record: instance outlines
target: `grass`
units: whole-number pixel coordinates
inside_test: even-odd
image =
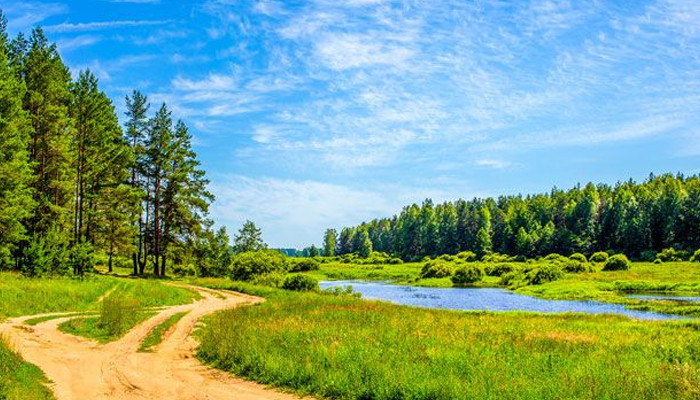
[[[171,316],[152,330],[142,342],[139,348],[138,352],[152,352],[154,347],[158,345],[162,342],[164,338],[164,334],[178,322],[183,317],[188,313],[186,312],[181,312]]]
[[[45,385],[48,381],[40,369],[31,364],[24,362],[18,354],[14,351],[10,347],[3,338],[0,338],[0,399],[29,400],[54,399],[52,394]]]
[[[68,314],[50,315],[28,319],[23,322],[27,325],[34,326],[47,321],[60,318],[83,315],[90,315],[83,313],[70,313]]]
[[[529,313],[474,313],[413,308],[327,295],[291,293],[237,283],[209,280],[211,287],[236,289],[267,297],[268,301],[258,305],[222,311],[210,317],[199,335],[202,343],[197,356],[211,365],[260,382],[315,396],[338,399],[450,399],[454,398],[515,399],[545,398],[550,399],[697,399],[700,395],[700,323],[696,321],[644,322],[616,316],[566,314],[551,316]]]

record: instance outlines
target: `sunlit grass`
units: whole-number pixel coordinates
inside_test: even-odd
[[[465,398],[494,399],[591,399],[692,399],[700,395],[700,324],[696,322],[642,322],[619,316],[569,314],[550,316],[528,313],[474,313],[413,308],[327,295],[287,293],[266,289],[268,301],[256,306],[223,311],[209,318],[201,333],[200,358],[217,367],[254,380],[321,397],[344,399],[442,399]],[[251,288],[233,282],[229,287],[244,290]]]
[[[31,364],[24,362],[18,354],[12,350],[4,338],[0,337],[0,399],[27,400],[32,400],[53,399],[54,397],[45,385],[48,381],[40,369]]]
[[[153,351],[153,348],[158,345],[163,341],[165,333],[171,328],[187,314],[187,312],[181,312],[171,316],[153,329],[142,342],[139,348],[138,352],[149,352]]]

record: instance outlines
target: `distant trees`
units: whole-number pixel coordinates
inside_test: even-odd
[[[428,199],[420,205],[414,204],[406,207],[397,215],[342,229],[338,241],[337,254],[359,252],[362,232],[367,232],[372,250],[389,253],[407,260],[417,260],[424,257],[470,251],[481,257],[492,252],[529,257],[542,256],[552,253],[569,254],[578,252],[589,255],[595,252],[611,250],[637,258],[647,252],[656,253],[671,247],[692,252],[700,246],[700,176],[666,175],[652,176],[642,183],[627,181],[614,186],[589,184],[566,191],[554,189],[548,194],[508,196],[484,199],[462,200],[435,205]]]
[[[164,276],[167,259],[182,258],[182,247],[218,237],[208,234],[207,208],[213,197],[206,189],[207,181],[191,145],[192,138],[182,121],[174,123],[165,103],[151,119],[147,98],[138,91],[127,97],[126,130],[122,132],[112,101],[100,90],[98,79],[88,70],[79,72],[74,81],[54,45],[48,41],[41,28],[34,29],[28,41],[22,34],[10,42],[6,32],[6,20],[0,11],[0,268],[14,268],[30,275],[61,274],[71,271],[79,275],[92,268],[95,252],[107,255],[110,271],[114,257],[132,254],[135,275],[143,273],[147,262],[152,263],[154,274]]]

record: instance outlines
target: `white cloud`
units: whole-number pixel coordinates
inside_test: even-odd
[[[8,29],[12,32],[19,32],[24,31],[37,24],[53,16],[64,14],[69,10],[64,4],[48,2],[14,1],[5,4],[5,1],[1,1],[0,6],[8,19]]]
[[[395,67],[403,66],[413,56],[414,51],[407,47],[378,40],[370,35],[352,34],[340,33],[342,34],[328,34],[316,43],[317,54],[325,65],[334,70],[341,70],[378,65],[387,65]]]
[[[68,38],[60,39],[57,42],[57,47],[60,52],[68,52],[77,49],[93,45],[101,41],[101,37],[93,35],[83,35],[72,38]]]
[[[172,22],[168,20],[123,20],[121,21],[108,21],[98,22],[76,23],[64,23],[47,26],[43,29],[47,32],[74,32],[100,30],[129,27],[152,26],[163,25]]]
[[[495,159],[479,159],[474,162],[475,165],[479,166],[488,167],[496,169],[503,169],[508,167],[512,165],[511,162],[503,160]]]

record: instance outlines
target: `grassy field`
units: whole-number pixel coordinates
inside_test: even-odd
[[[48,382],[41,371],[33,365],[25,362],[0,338],[0,399],[25,400],[33,400],[52,399],[54,398],[50,391],[43,384]]]
[[[209,280],[208,285],[246,291],[267,297],[268,301],[257,306],[234,309],[214,314],[199,334],[202,342],[198,357],[214,366],[254,380],[321,397],[344,399],[441,399],[464,398],[495,399],[591,399],[697,399],[700,393],[700,323],[695,321],[675,322],[642,322],[614,316],[559,315],[551,316],[522,313],[471,313],[420,309],[327,295],[292,293]]]

